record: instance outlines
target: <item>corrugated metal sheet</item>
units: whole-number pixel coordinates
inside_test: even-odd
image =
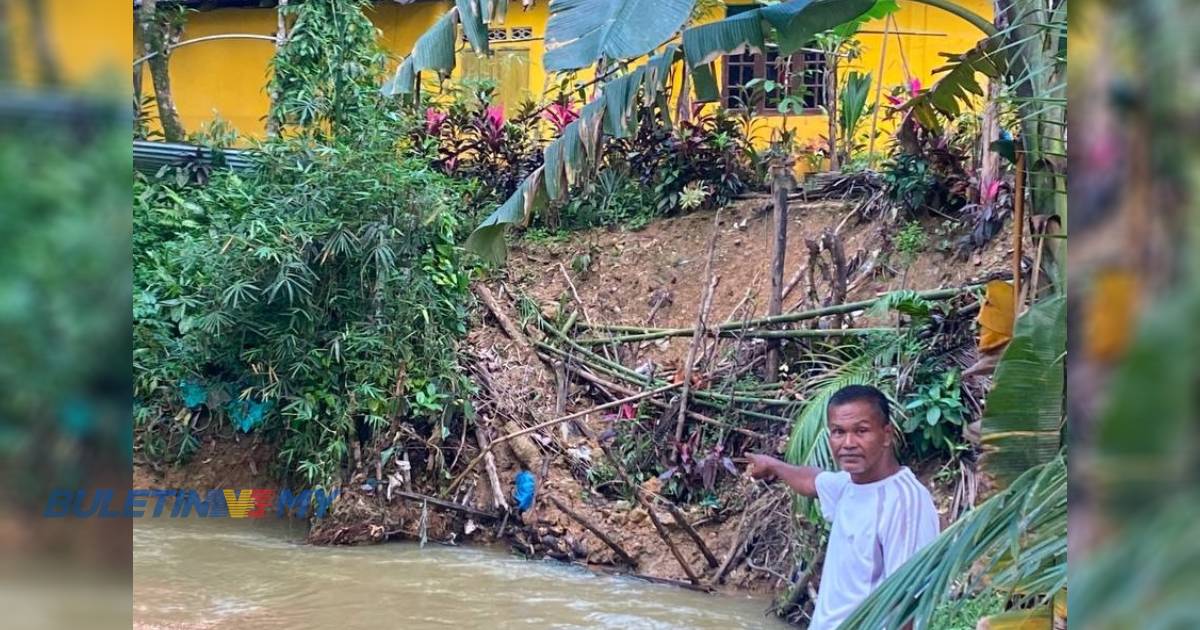
[[[150,174],[158,172],[163,166],[185,164],[189,162],[200,161],[217,168],[225,167],[237,170],[246,170],[252,167],[252,163],[245,151],[229,149],[215,151],[205,147],[183,143],[174,143],[133,140],[133,161],[135,169]]]

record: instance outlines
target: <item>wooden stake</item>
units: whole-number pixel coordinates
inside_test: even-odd
[[[1018,142],[1013,142],[1017,147],[1015,182],[1014,187],[1013,236],[1013,246],[1014,250],[1012,263],[1013,277],[1013,312],[1015,317],[1019,303],[1021,276],[1021,263],[1023,254],[1024,200],[1025,155]]]
[[[877,125],[881,108],[881,103],[880,99],[889,37],[892,22],[888,19],[885,24],[882,47],[878,71],[876,78],[875,107],[872,116],[872,120],[868,151],[868,165],[870,169],[874,169],[875,163],[875,151],[877,132]],[[835,232],[840,231],[840,224]]]
[[[788,215],[787,196],[791,186],[791,176],[787,171],[789,161],[777,156],[772,165],[772,191],[774,199],[773,216],[774,221],[775,237],[771,271],[771,287],[768,306],[768,317],[779,316],[782,311],[783,289],[783,279],[786,251]],[[780,342],[776,340],[768,344],[766,382],[777,382],[778,372],[780,360]]]

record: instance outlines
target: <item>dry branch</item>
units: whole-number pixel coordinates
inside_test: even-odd
[[[676,522],[690,537],[704,556],[710,567],[711,568],[717,568],[720,563],[691,524],[687,521],[686,516],[679,508],[669,501],[664,500],[664,502]]]
[[[705,331],[715,289],[719,281],[719,276],[714,275],[713,270],[716,243],[719,233],[720,210],[714,214],[711,236],[708,243],[705,270],[706,285],[697,313],[695,330],[686,356],[679,410],[674,435],[675,445],[681,443],[686,417],[696,352]],[[672,460],[677,448],[672,445]]]
[[[597,526],[587,519],[566,507],[557,497],[551,496],[547,497],[558,509],[587,529],[613,550],[625,563],[631,567],[636,567],[636,561],[616,542]]]
[[[451,483],[446,492],[453,492],[471,470],[498,444],[529,433],[540,430],[558,423],[585,416],[598,411],[611,408],[660,394],[678,387],[678,384],[671,384],[598,406],[551,420],[514,432],[503,435],[490,442],[481,454],[477,456],[468,463],[465,468]]]

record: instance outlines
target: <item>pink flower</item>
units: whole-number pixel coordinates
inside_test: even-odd
[[[435,134],[439,131],[441,126],[447,119],[448,115],[432,107],[427,109],[425,117],[426,123],[426,131],[430,134]]]
[[[984,189],[982,201],[986,204],[992,202],[997,197],[1001,183],[999,179],[990,181]]]
[[[915,96],[921,91],[922,87],[921,82],[919,78],[913,77],[909,82],[909,90],[911,95]]]
[[[505,120],[503,106],[499,105],[495,105],[491,106],[488,106],[485,112],[485,120],[493,129],[499,129],[503,127]]]
[[[578,113],[570,107],[569,103],[565,105],[561,103],[556,102],[549,105],[543,113],[543,118],[550,122],[555,128],[557,132],[561,133],[564,128],[579,117]]]

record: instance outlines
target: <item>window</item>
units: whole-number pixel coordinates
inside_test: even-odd
[[[782,79],[790,73],[791,92],[800,94],[805,110],[817,110],[826,104],[824,84],[827,70],[823,53],[800,51],[783,60],[772,46],[763,53],[745,53],[725,56],[722,101],[726,108],[737,109],[750,108],[759,113],[775,113],[782,96],[779,90],[765,95],[760,88],[746,88],[747,84],[758,78],[782,83]]]
[[[489,28],[487,32],[489,42],[495,43],[500,42],[517,41],[533,39],[533,31],[531,27],[515,27],[511,29],[497,28]],[[461,32],[461,39],[464,43],[468,41],[465,31]]]
[[[823,54],[800,50],[789,57],[784,64],[774,46],[768,46],[763,54],[753,54],[747,53],[725,56],[722,96],[722,104],[729,109],[752,109],[758,113],[776,113],[778,104],[782,96],[778,91],[771,94],[763,94],[761,89],[747,89],[745,85],[757,78],[779,82],[787,71],[791,72],[790,82],[792,94],[801,93],[805,110],[816,110],[826,105],[824,84],[826,75],[826,66]],[[738,5],[728,5],[725,12],[728,17],[762,7],[757,3]]]

